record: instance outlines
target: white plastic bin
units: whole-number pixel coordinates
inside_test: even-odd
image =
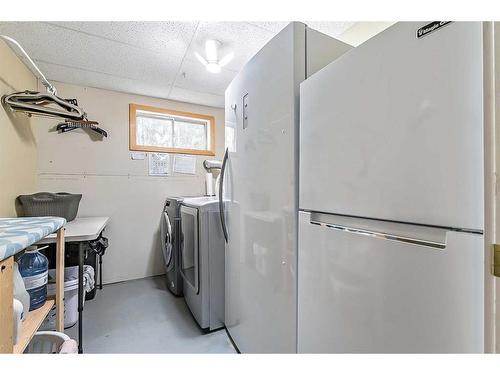
[[[59,351],[62,344],[66,341],[70,340],[70,337],[63,333],[59,332],[48,332],[40,331],[35,333],[35,334],[31,341],[26,348],[25,353],[36,354],[57,354]]]
[[[64,297],[64,323],[65,328],[71,327],[77,323],[78,319],[78,266],[74,266],[65,268]],[[56,312],[54,305],[41,326],[43,330],[51,330],[55,329]],[[54,283],[49,283],[47,286],[47,296],[55,296],[56,288]],[[49,275],[53,274],[55,277],[55,270],[49,270]],[[83,301],[85,301],[85,290],[84,292]]]
[[[70,267],[65,267],[64,272],[64,280],[67,281],[75,279],[79,278],[78,277],[78,266],[72,266]],[[48,272],[49,279],[49,283],[54,282],[55,282],[56,274],[56,270],[54,269],[49,269]]]

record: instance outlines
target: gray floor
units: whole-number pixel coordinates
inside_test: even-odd
[[[167,291],[165,286],[164,277],[154,277],[108,285],[98,291],[94,299],[85,303],[84,308],[83,343],[84,353],[236,353],[227,335],[224,329],[208,334],[202,333],[188,309],[183,298],[177,298]],[[77,325],[65,331],[71,337],[77,339]]]

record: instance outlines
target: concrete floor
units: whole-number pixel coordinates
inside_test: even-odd
[[[207,334],[202,333],[188,309],[183,298],[176,298],[166,289],[164,276],[160,276],[108,285],[104,286],[103,290],[98,290],[95,298],[84,305],[83,334],[83,343],[84,353],[236,353],[225,331],[221,330]],[[77,339],[78,325],[65,330],[67,334],[73,338]]]

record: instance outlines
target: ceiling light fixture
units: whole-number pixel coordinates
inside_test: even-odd
[[[207,40],[205,43],[205,53],[206,57],[201,56],[198,52],[195,52],[195,55],[200,62],[205,66],[207,71],[211,73],[219,73],[222,67],[226,65],[231,61],[235,54],[232,52],[223,57],[219,61],[218,56],[218,50],[222,44],[216,40]]]

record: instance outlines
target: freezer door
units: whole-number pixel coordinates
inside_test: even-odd
[[[257,53],[238,74],[227,89],[225,98],[226,106],[225,114],[228,153],[224,173],[221,211],[227,233],[226,256],[226,303],[225,318],[228,331],[241,352],[296,352],[296,273],[297,251],[298,170],[299,83],[304,80],[308,71],[315,71],[346,51],[349,46],[306,28],[305,24],[293,22],[282,30]],[[311,52],[306,58],[306,43]]]
[[[307,210],[450,227],[483,230],[483,113],[482,27],[480,22],[454,22],[417,40],[416,31],[425,23],[403,22],[395,25],[342,56],[309,78],[301,84],[300,105],[300,208]]]
[[[383,353],[416,352],[420,353],[483,352],[483,235],[366,220],[360,220],[332,215],[322,215],[300,212],[299,217],[298,329],[298,352],[358,353],[372,352]]]
[[[296,237],[298,201],[296,168],[299,162],[295,152],[297,139],[298,111],[298,83],[295,77],[305,72],[305,58],[304,54],[305,24],[294,23],[288,26],[269,42],[245,67],[236,77],[226,91],[226,128],[234,131],[234,142],[229,149],[225,170],[223,193],[225,220],[228,236],[226,247],[226,304],[225,315],[227,329],[241,352],[296,352]]]

